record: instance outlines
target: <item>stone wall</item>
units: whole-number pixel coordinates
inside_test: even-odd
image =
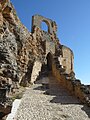
[[[44,17],[40,15],[34,15],[32,18],[32,33],[35,26],[36,26],[40,28],[41,28],[41,23],[44,22],[47,24],[48,28],[48,33],[50,34],[54,34],[52,33],[56,30],[52,27],[56,25],[55,22],[56,21],[53,21],[50,19]]]
[[[67,74],[70,74],[73,70],[74,72],[74,64],[73,60],[74,62],[74,57],[73,53],[71,49],[63,45],[62,46],[62,55],[60,55],[60,57],[58,59],[60,63],[61,66],[62,64],[63,68],[65,68]]]
[[[77,78],[72,79],[72,76],[71,76],[64,71],[63,73],[62,70],[63,72],[62,68],[58,67],[57,66],[57,65],[54,59],[51,61],[53,61],[52,64],[52,73],[59,82],[60,84],[60,86],[62,86],[68,90],[70,94],[76,96],[82,103],[86,103],[89,107],[90,105],[90,90],[89,86],[84,86],[86,85],[81,84],[80,80],[76,79]]]
[[[46,41],[46,56],[50,51],[53,55],[55,52],[55,43],[52,41]]]
[[[33,67],[32,73],[30,81],[31,84],[33,84],[36,80],[39,75],[40,70],[41,72],[42,63],[39,61],[35,61]]]

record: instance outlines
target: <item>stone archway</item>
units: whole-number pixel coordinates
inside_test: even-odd
[[[39,15],[34,15],[32,18],[32,32],[34,32],[34,29],[37,25],[37,27],[41,28],[41,23],[43,22],[47,24],[48,29],[47,33],[53,34],[53,28],[52,24],[55,22],[53,21],[52,20]]]
[[[46,60],[47,58],[47,67],[49,71],[52,71],[52,54],[49,52],[47,55]]]

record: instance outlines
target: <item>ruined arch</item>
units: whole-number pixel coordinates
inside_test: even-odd
[[[37,27],[41,28],[41,23],[44,22],[47,24],[48,28],[48,33],[53,34],[53,26],[52,25],[53,21],[52,20],[39,15],[34,15],[32,18],[32,32],[34,32],[34,28]]]

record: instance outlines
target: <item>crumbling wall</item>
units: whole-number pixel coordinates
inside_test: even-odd
[[[73,70],[74,72],[74,57],[73,53],[71,49],[63,45],[62,46],[61,48],[62,52],[62,56],[61,54],[59,58],[58,56],[58,59],[60,63],[60,66],[61,64],[63,68],[65,68],[67,74],[70,74]]]
[[[17,90],[19,83],[24,83],[25,85],[29,84],[31,76],[32,70],[31,68],[33,64],[32,64],[37,58],[42,59],[43,59],[43,49],[41,43],[42,45],[39,33],[37,29],[31,34],[20,21],[16,14],[15,10],[13,6],[10,2],[10,0],[0,0],[0,85],[1,97],[3,94],[2,88],[9,92],[10,91],[12,91],[12,96],[16,90],[17,92]],[[10,105],[7,102],[8,101],[0,101],[0,105],[4,104],[3,107],[3,109],[5,104],[5,102],[7,106],[5,106],[6,107]],[[6,100],[8,96],[6,95]],[[18,86],[17,84],[18,82]],[[2,108],[1,110],[3,110]],[[27,79],[24,79],[25,78]]]
[[[39,75],[40,70],[41,72],[42,63],[39,61],[35,61],[33,67],[32,73],[30,81],[31,84],[33,84],[36,80]]]
[[[32,18],[32,33],[35,26],[36,26],[40,28],[41,28],[41,23],[44,22],[47,24],[48,28],[48,32],[49,34],[53,34],[53,26],[52,28],[53,21],[40,15],[34,15]]]
[[[44,50],[44,54],[46,54],[46,56],[49,52],[53,52],[51,53],[55,54],[55,40],[54,39],[56,35],[56,28],[55,30],[56,25],[55,21],[52,21],[52,20],[39,15],[34,15],[32,18],[32,33],[34,33],[35,28],[36,28],[40,29],[41,33],[41,35],[40,35],[42,38],[41,37],[44,49],[42,50]],[[48,30],[47,32],[42,30],[41,27],[42,22],[45,22],[47,24]]]
[[[72,74],[67,74],[63,68],[59,67],[57,67],[57,64],[53,58],[52,62],[53,60],[52,65],[52,73],[59,82],[61,86],[62,86],[68,90],[70,94],[76,96],[82,103],[86,103],[89,107],[90,105],[90,90],[89,86],[86,86],[80,83],[82,82],[74,77],[76,76],[72,76]]]

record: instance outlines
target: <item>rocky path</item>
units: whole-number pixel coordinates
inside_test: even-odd
[[[54,78],[55,77],[49,77],[49,80],[47,77],[43,79],[50,82],[49,83],[49,88],[50,89],[46,89],[48,86],[42,86],[42,84],[36,84],[28,88],[27,89],[23,97],[19,108],[14,119],[15,120],[90,120],[90,108],[89,108],[85,106],[80,104],[78,100],[72,96],[69,95],[67,91],[58,84]]]

